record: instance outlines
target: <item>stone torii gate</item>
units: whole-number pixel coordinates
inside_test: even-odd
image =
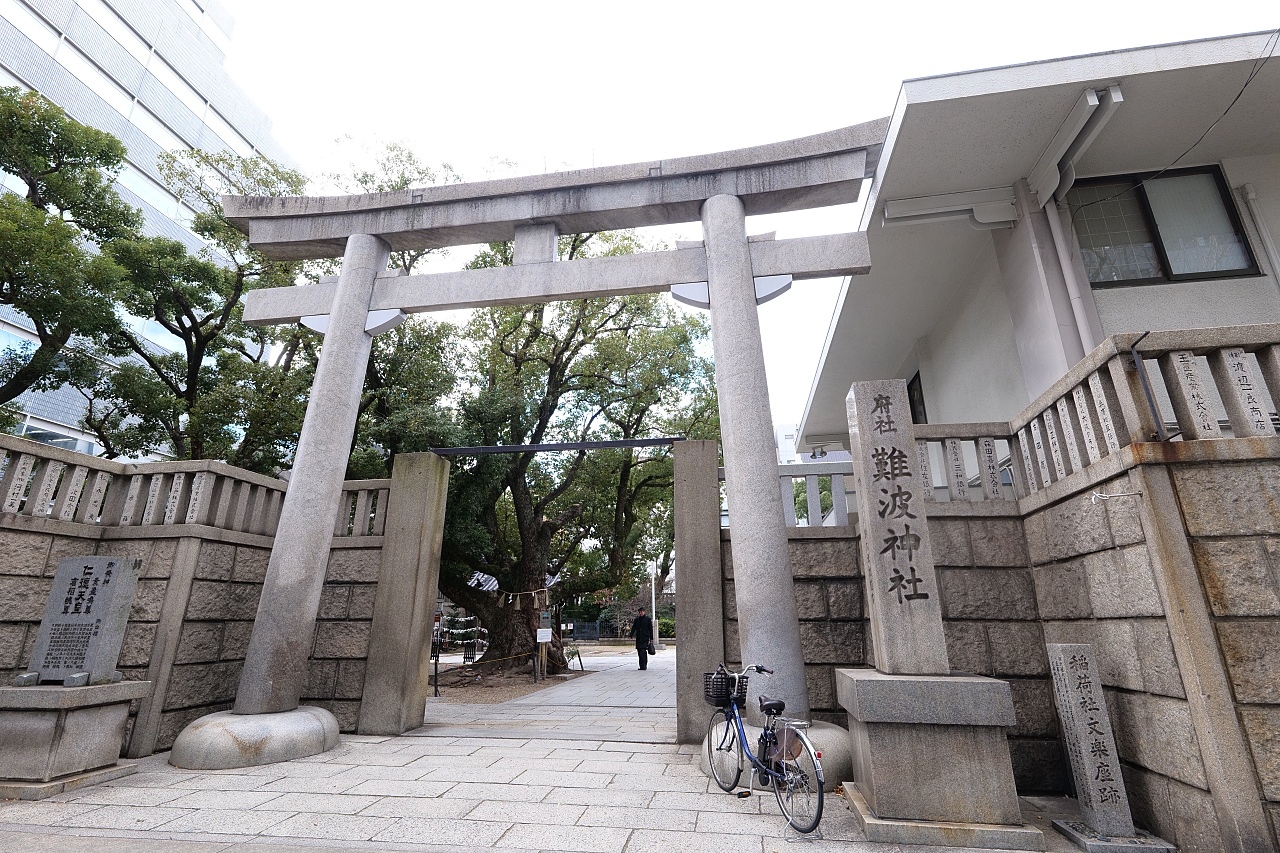
[[[734,518],[734,563],[742,661],[766,664],[778,671],[768,686],[796,716],[807,717],[809,707],[783,512],[775,474],[776,456],[757,312],[757,290],[777,292],[779,276],[800,279],[867,273],[870,261],[865,234],[851,233],[783,240],[747,237],[744,216],[852,203],[874,170],[887,122],[880,120],[786,142],[702,156],[482,182],[341,197],[223,197],[225,213],[257,249],[274,259],[344,258],[336,282],[249,292],[243,317],[254,325],[302,322],[324,330],[325,338],[233,710],[193,722],[180,738],[184,760],[209,768],[263,763],[263,748],[277,761],[317,753],[336,743],[337,724],[319,708],[298,708],[338,502],[373,335],[393,327],[407,313],[677,290],[688,301],[709,305],[729,504]],[[704,240],[678,249],[630,256],[556,261],[557,235],[695,221],[702,220]],[[406,276],[387,267],[389,251],[474,244],[514,239],[512,267]],[[245,738],[256,744],[253,755],[244,755]]]

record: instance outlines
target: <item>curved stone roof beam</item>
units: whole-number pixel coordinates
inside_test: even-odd
[[[358,233],[380,236],[394,249],[433,248],[513,239],[516,225],[551,222],[563,234],[698,221],[702,202],[718,193],[739,196],[748,216],[836,205],[857,200],[862,181],[873,176],[889,120],[881,119],[799,139],[714,154],[513,178],[362,195],[319,197],[223,197],[225,215],[261,251],[275,259],[303,259],[341,256],[347,236]]]

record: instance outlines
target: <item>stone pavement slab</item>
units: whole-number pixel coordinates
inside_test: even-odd
[[[571,851],[607,853],[753,851],[760,853],[889,853],[900,848],[866,842],[842,797],[829,797],[818,837],[806,837],[802,848],[792,845],[773,795],[758,792],[742,799],[721,792],[698,769],[698,749],[659,741],[668,734],[650,718],[669,719],[670,738],[674,739],[674,672],[663,674],[661,653],[642,674],[630,653],[588,658],[598,672],[502,706],[492,706],[463,726],[440,720],[402,737],[344,736],[335,750],[302,760],[225,772],[186,771],[170,766],[164,754],[141,759],[139,773],[37,802],[0,801],[0,853],[313,853],[341,851],[441,853]],[[1042,828],[1064,813],[1063,799],[1024,800],[1028,815]],[[620,730],[605,736],[596,716],[577,714],[585,702],[622,700],[648,704],[606,706],[606,718]],[[1045,837],[1053,853],[1075,849],[1050,828]],[[515,704],[528,717],[506,718]],[[624,691],[634,678],[656,679]],[[941,848],[912,848],[912,853],[941,853]],[[634,713],[648,728],[624,721]],[[548,696],[560,703],[527,700]]]

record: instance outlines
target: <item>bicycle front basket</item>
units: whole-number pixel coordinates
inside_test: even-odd
[[[733,680],[729,674],[721,672],[709,672],[704,674],[704,699],[708,704],[719,707],[725,707],[729,705],[732,699],[736,698],[738,705],[745,704],[747,691],[748,677],[744,675],[737,678],[737,686],[736,697],[730,693]]]

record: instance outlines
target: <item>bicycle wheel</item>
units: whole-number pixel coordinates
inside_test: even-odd
[[[726,792],[732,792],[737,785],[742,772],[743,758],[741,744],[737,734],[736,727],[726,711],[722,709],[713,712],[710,719],[704,749],[709,767],[718,786]]]
[[[810,741],[803,732],[790,726],[780,727],[775,755],[775,766],[781,778],[771,778],[779,807],[790,825],[800,833],[809,833],[816,829],[821,819],[823,807],[823,778],[820,762]]]

